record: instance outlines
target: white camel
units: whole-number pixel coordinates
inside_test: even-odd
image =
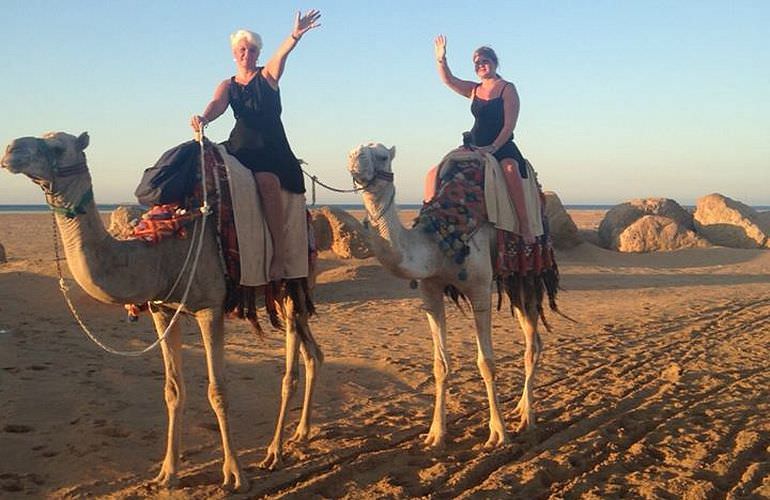
[[[57,211],[56,221],[62,237],[65,256],[73,277],[89,295],[103,302],[119,304],[140,303],[165,298],[172,288],[185,260],[191,240],[168,239],[152,247],[138,240],[115,240],[105,229],[92,197],[92,184],[84,152],[90,140],[86,133],[77,136],[59,132],[46,134],[42,138],[26,137],[14,140],[6,149],[1,165],[12,173],[24,173],[44,190],[48,204]],[[224,454],[223,485],[240,491],[248,487],[248,480],[244,477],[231,443],[225,388],[224,357],[224,302],[226,290],[224,273],[220,261],[214,222],[209,220],[197,270],[186,303],[186,311],[194,316],[199,326],[204,344],[209,376],[208,398],[218,420]],[[295,390],[298,374],[298,351],[301,351],[306,368],[304,403],[298,428],[292,439],[301,442],[309,437],[311,400],[317,371],[322,361],[322,355],[311,334],[303,289],[294,281],[294,293],[285,293],[276,299],[286,327],[286,371],[283,378],[280,411],[273,439],[261,465],[270,468],[278,467],[282,460],[283,426],[289,400]],[[173,327],[161,345],[165,368],[165,397],[168,415],[167,443],[165,457],[155,481],[166,487],[178,484],[181,416],[185,397],[181,352],[181,334],[178,327]],[[182,287],[177,287],[164,304],[150,308],[158,335],[164,332],[182,295]]]
[[[388,148],[378,143],[369,143],[353,149],[349,155],[349,170],[356,184],[362,187],[363,200],[369,218],[372,248],[382,265],[398,277],[418,280],[434,344],[434,374],[436,386],[433,420],[424,443],[430,447],[443,447],[446,441],[446,409],[445,400],[448,377],[450,373],[449,356],[446,349],[446,326],[443,294],[448,291],[458,292],[466,297],[471,305],[476,326],[477,364],[485,384],[490,409],[489,434],[485,447],[492,448],[508,443],[508,439],[499,405],[495,382],[495,369],[491,330],[491,297],[495,240],[495,230],[489,222],[482,225],[469,241],[470,253],[461,267],[443,253],[432,236],[419,224],[411,229],[405,229],[398,218],[391,164],[395,154],[395,148]],[[510,283],[508,291],[512,307],[523,331],[526,345],[524,358],[525,372],[524,389],[516,409],[520,416],[519,430],[534,426],[533,393],[535,372],[542,349],[537,320],[542,314],[543,287],[539,280],[519,280]],[[462,266],[467,270],[467,279],[462,280],[457,277]]]

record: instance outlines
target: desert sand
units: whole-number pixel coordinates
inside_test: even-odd
[[[232,436],[252,488],[232,498],[451,498],[769,498],[770,486],[770,252],[713,247],[647,254],[619,254],[586,243],[558,254],[563,288],[558,305],[575,323],[549,313],[553,332],[543,332],[544,349],[535,391],[538,427],[516,435],[513,412],[523,383],[522,339],[506,303],[493,317],[498,386],[512,444],[485,452],[488,411],[483,383],[477,369],[472,319],[448,307],[451,366],[448,412],[449,445],[442,451],[425,451],[421,436],[428,431],[433,404],[432,342],[416,290],[386,272],[375,259],[344,260],[322,253],[315,297],[318,313],[310,324],[326,356],[315,401],[313,435],[308,445],[287,447],[285,469],[271,472],[258,468],[270,439],[278,405],[283,364],[283,333],[272,329],[261,339],[240,322],[228,322],[227,353]],[[166,427],[162,360],[157,350],[136,359],[109,355],[83,336],[59,292],[50,214],[4,214],[0,216],[0,240],[9,259],[0,270],[0,497],[219,498],[230,496],[220,488],[221,452],[216,420],[206,398],[206,374],[200,337],[191,320],[183,322],[188,400],[183,425],[181,488],[169,492],[151,485],[164,453]],[[84,322],[106,342],[119,349],[139,349],[155,339],[149,316],[129,325],[120,306],[100,304],[82,293],[64,268],[65,279]],[[602,218],[602,211],[570,211],[588,240]],[[291,408],[289,435],[293,432],[301,402],[297,394]]]

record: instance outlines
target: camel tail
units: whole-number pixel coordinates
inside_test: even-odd
[[[312,336],[297,318],[307,318],[315,314],[316,310],[313,302],[307,278],[288,279],[280,283],[272,282],[265,286],[265,303],[270,321],[275,328],[282,329],[287,320],[293,321],[296,329],[302,341],[306,343],[314,343]],[[287,318],[287,313],[284,303],[287,299],[292,301],[294,310],[292,318]]]

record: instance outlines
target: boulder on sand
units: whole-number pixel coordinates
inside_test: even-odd
[[[544,192],[545,200],[545,214],[547,218],[551,236],[554,246],[559,249],[569,249],[578,245],[583,241],[579,234],[577,226],[567,212],[556,193],[551,191]]]
[[[618,250],[622,252],[637,252],[668,251],[694,247],[705,247],[710,246],[708,242],[689,229],[683,227],[675,220],[667,217],[652,215],[644,215],[622,231],[618,237]]]
[[[114,238],[124,240],[133,238],[133,228],[140,219],[144,211],[140,206],[119,206],[111,213],[108,231]]]
[[[331,226],[325,214],[320,209],[310,209],[311,219],[311,224],[315,243],[317,251],[327,251],[332,249],[333,237]]]
[[[770,221],[767,216],[740,202],[714,192],[698,199],[694,216],[697,232],[712,243],[717,245],[735,248],[770,248],[770,242],[767,237],[770,233]]]
[[[356,258],[361,259],[370,257],[373,255],[368,242],[368,236],[361,223],[351,215],[342,209],[326,206],[317,210],[328,222],[331,232],[331,249],[339,258]]]
[[[617,250],[619,246],[619,236],[628,227],[639,219],[646,215],[654,215],[668,218],[674,221],[683,229],[694,230],[693,216],[675,201],[667,198],[647,198],[645,199],[634,199],[616,206],[609,210],[599,225],[598,234],[601,246],[610,249]]]

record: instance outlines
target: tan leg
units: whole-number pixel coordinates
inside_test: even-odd
[[[305,329],[305,334],[302,338],[310,339],[300,344],[300,349],[305,367],[305,386],[302,412],[298,426],[290,441],[294,443],[304,442],[309,438],[311,421],[312,401],[316,381],[317,373],[323,362],[323,355],[313,338],[306,317],[297,318],[297,327]]]
[[[295,309],[292,301],[286,297],[284,301],[286,315],[284,319],[286,327],[285,373],[282,380],[281,401],[273,439],[268,447],[265,459],[260,463],[260,467],[272,470],[282,467],[283,429],[289,402],[296,390],[298,375],[298,364],[299,340],[293,319]]]
[[[164,487],[175,487],[178,483],[179,458],[181,445],[181,422],[186,395],[182,369],[181,346],[181,336],[178,323],[170,331],[161,345],[165,371],[165,381],[164,392],[168,415],[167,444],[165,456],[159,473],[153,480]],[[159,336],[164,333],[170,321],[172,314],[165,309],[159,308],[152,311],[152,317]]]
[[[536,369],[542,349],[542,345],[540,336],[537,330],[537,320],[538,316],[536,308],[534,304],[526,304],[527,309],[525,312],[516,306],[516,314],[523,332],[525,340],[525,352],[524,356],[525,374],[525,379],[524,386],[521,397],[516,408],[516,412],[520,414],[519,431],[535,427],[535,415],[532,408]]]
[[[279,280],[283,278],[286,251],[283,231],[285,223],[280,181],[275,174],[268,172],[256,172],[255,176],[262,206],[271,236],[273,251],[268,278],[272,281]]]
[[[503,172],[509,195],[513,201],[519,223],[520,232],[526,243],[530,243],[534,242],[534,238],[529,229],[529,216],[524,198],[523,185],[517,162],[511,159],[506,159],[501,160],[501,167]]]
[[[433,448],[444,448],[446,440],[446,393],[448,378],[450,373],[449,358],[446,348],[446,322],[442,288],[423,279],[420,288],[433,340],[434,352],[434,361],[435,397],[433,419],[428,433],[424,442],[426,446]]]
[[[488,293],[483,296],[471,298],[476,328],[477,350],[477,365],[484,381],[487,394],[490,413],[489,427],[490,433],[488,440],[485,444],[485,448],[492,448],[503,445],[509,442],[500,410],[495,381],[496,376],[491,331],[491,298]]]
[[[244,478],[231,444],[229,423],[227,415],[226,379],[224,363],[224,318],[222,309],[209,308],[196,313],[196,319],[200,328],[205,349],[209,379],[208,396],[212,408],[216,415],[221,435],[224,459],[223,468],[223,486],[237,491],[241,491],[248,488],[248,481]]]

